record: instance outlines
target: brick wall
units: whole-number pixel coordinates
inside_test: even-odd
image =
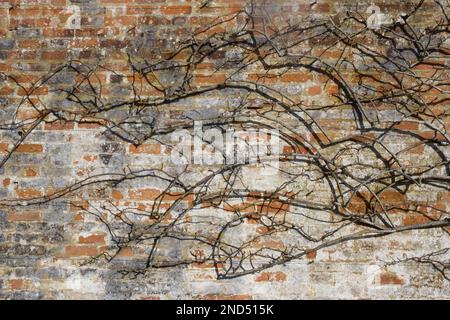
[[[112,262],[98,261],[86,264],[90,257],[100,255],[111,246],[111,236],[96,216],[82,209],[108,200],[115,205],[145,210],[155,202],[164,187],[162,183],[148,177],[127,182],[118,186],[104,185],[87,185],[59,198],[30,206],[25,202],[41,197],[52,197],[69,185],[105,172],[123,173],[126,168],[158,167],[167,161],[169,149],[166,144],[153,140],[137,145],[126,142],[110,132],[105,132],[99,121],[63,121],[49,114],[29,135],[0,170],[0,278],[0,298],[13,299],[29,298],[50,299],[56,298],[157,299],[192,298],[196,299],[327,298],[450,298],[450,287],[443,277],[428,265],[411,262],[385,267],[385,262],[400,257],[428,252],[449,244],[449,234],[440,229],[418,230],[385,237],[353,241],[307,253],[303,258],[237,278],[217,280],[212,264],[202,263],[165,269],[153,269],[144,275],[124,276],[117,271],[145,258],[146,244],[122,248]],[[15,81],[0,78],[0,114],[3,119],[32,122],[38,116],[31,105],[50,105],[57,109],[70,107],[61,90],[73,87],[79,76],[67,69],[33,90],[31,85],[69,61],[92,67],[102,64],[91,80],[103,84],[101,91],[107,101],[130,96],[130,71],[127,65],[127,54],[143,57],[161,57],[172,50],[176,42],[205,26],[219,16],[239,11],[247,3],[239,0],[213,0],[209,6],[201,8],[202,1],[138,0],[0,0],[0,71]],[[293,22],[314,17],[342,17],[347,10],[358,10],[364,14],[371,1],[336,1],[284,1],[272,0],[268,6],[273,23],[289,20]],[[328,103],[339,89],[319,75],[311,72],[291,71],[277,77],[264,79],[266,83],[300,96],[311,106]],[[227,111],[228,105],[241,96],[231,91],[209,93],[160,108],[156,113],[165,121],[178,121],[180,116],[197,114],[219,116]],[[438,214],[427,206],[436,206],[440,214],[449,210],[449,190],[416,184],[404,192],[388,190],[382,195],[386,203],[414,203],[426,207],[430,215]],[[356,131],[351,107],[343,106],[326,112],[312,111],[314,117],[334,140]],[[411,147],[402,160],[410,165],[436,162],[433,146],[414,145],[414,138],[389,135],[384,142],[394,150]],[[223,83],[228,76],[226,68],[213,74],[208,73],[221,58],[219,54],[216,60],[205,61],[192,82],[200,88]],[[331,191],[325,184],[302,181],[298,186],[311,201],[331,202]],[[435,132],[418,122],[400,122],[398,128],[434,140],[448,140],[448,133],[436,137]],[[249,184],[268,189],[283,182],[280,176],[261,179],[257,170],[250,169],[245,178]],[[319,137],[312,136],[293,119],[281,114],[280,119],[320,150]],[[292,234],[261,238],[256,245],[277,249],[292,240]],[[332,61],[339,59],[341,51],[327,51],[327,43],[311,44],[311,54]],[[0,155],[5,156],[19,135],[3,129],[0,133]],[[169,257],[183,255],[186,249],[174,241],[167,241],[158,249]],[[392,0],[378,4],[382,11],[393,15],[408,9],[408,5]],[[399,211],[391,216],[407,225],[430,220],[420,215],[402,215]],[[264,236],[269,229],[249,220],[237,233],[255,232]],[[427,2],[416,25],[429,23],[437,9]],[[349,203],[350,210],[358,210],[368,195],[364,193]],[[255,67],[240,74],[255,81],[263,71]],[[285,145],[282,149],[285,154],[306,154],[305,150]],[[169,73],[160,76],[167,83],[179,81],[176,74]],[[448,100],[434,107],[435,112],[446,112]],[[171,206],[178,196],[165,198],[162,205]],[[265,210],[287,210],[281,202]],[[193,197],[182,198],[181,204],[188,207]],[[448,143],[437,147],[448,156]],[[448,114],[443,119],[447,131],[450,124]],[[361,154],[367,160],[377,164],[377,159]],[[423,73],[429,72],[428,66],[420,66]],[[159,93],[142,90],[141,95]],[[333,148],[322,151],[333,156]],[[29,100],[20,108],[15,108],[24,100]],[[18,199],[15,206],[4,205]]]

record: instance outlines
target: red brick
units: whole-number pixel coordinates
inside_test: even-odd
[[[399,123],[395,125],[394,124],[394,128],[401,130],[409,131],[418,130],[419,126],[418,123],[412,122],[405,122],[407,121]]]
[[[174,6],[176,5],[172,6],[165,6],[160,8],[160,10],[161,14],[174,15],[186,14],[190,14],[191,12],[191,6],[189,5],[182,5]]]
[[[11,95],[14,91],[15,90],[9,87],[5,86],[6,87],[1,87],[0,90],[0,96]],[[4,71],[5,70],[1,70],[1,63],[0,65],[0,71]]]
[[[285,244],[280,240],[271,239],[267,239],[267,240],[256,243],[255,243],[258,247],[276,250],[281,250],[285,249]]]
[[[71,29],[57,29],[47,28],[43,30],[43,36],[47,38],[61,38],[74,37],[75,35],[75,30]]]
[[[212,262],[203,262],[199,263],[196,263],[192,264],[193,269],[194,268],[205,269],[210,269],[215,268],[215,264]],[[223,264],[221,263],[217,263],[217,265],[219,268],[223,267]]]
[[[65,247],[65,256],[70,257],[94,256],[98,255],[98,250],[96,246],[80,245],[70,245]]]
[[[132,154],[160,154],[161,152],[161,145],[159,144],[143,144],[137,147],[133,145],[130,145],[129,147],[129,152]]]
[[[83,157],[84,160],[88,162],[93,162],[97,160],[98,158],[97,156],[93,155],[87,155]]]
[[[118,200],[122,200],[124,198],[123,194],[119,191],[117,190],[113,190],[111,195],[113,199]]]
[[[23,153],[39,153],[43,152],[43,146],[40,144],[21,144],[16,150],[16,152]]]
[[[9,147],[7,143],[0,143],[0,152],[6,153],[7,151],[8,153]]]
[[[31,188],[27,188],[25,189],[16,189],[16,191],[17,195],[21,198],[27,199],[40,197],[42,196],[42,192],[36,189]]]
[[[427,131],[428,132],[423,132],[420,134],[422,138],[429,140],[435,140],[441,142],[445,142],[446,140],[445,136],[443,135],[439,132]]]
[[[42,52],[42,59],[47,60],[63,60],[67,58],[67,52],[63,51],[45,51],[47,52]]]
[[[261,226],[257,228],[256,231],[257,233],[262,234],[266,234],[271,230],[267,227],[265,226]]]
[[[335,95],[339,93],[339,87],[336,85],[332,84],[328,84],[325,89],[326,93],[330,95]]]
[[[129,190],[129,195],[131,199],[136,200],[155,200],[161,193],[161,191],[157,189],[140,189],[138,190]]]
[[[294,153],[299,154],[306,154],[309,152],[303,147],[299,146],[295,146],[294,148],[290,146],[284,146],[283,149],[283,153],[289,155],[290,155]]]
[[[61,121],[56,121],[54,122],[45,124],[45,130],[73,130],[74,128],[74,124],[73,122]]]
[[[133,16],[117,16],[115,17],[109,17],[105,18],[105,25],[108,26],[112,26],[117,27],[118,25],[125,26],[132,26],[137,24],[137,17]]]
[[[286,73],[281,76],[281,81],[284,82],[288,82],[301,83],[306,82],[313,79],[312,75],[311,74],[303,73]]]
[[[19,213],[12,213],[8,215],[8,220],[11,221],[39,221],[41,218],[41,214],[38,212],[21,212]]]
[[[119,40],[107,39],[109,40],[105,40],[101,41],[100,46],[100,47],[105,48],[117,49],[121,49],[125,48],[128,44],[128,41],[124,40]]]
[[[401,204],[406,202],[406,196],[400,192],[399,191],[391,190],[387,190],[378,195],[379,198],[382,202],[390,204]]]
[[[15,73],[10,75],[10,77],[15,81],[19,83],[26,83],[35,82],[39,80],[39,77],[34,75],[28,74],[17,74]],[[21,108],[19,109],[23,109],[25,108]],[[26,109],[24,110],[28,110],[30,109]],[[33,108],[32,110],[34,110]]]
[[[138,15],[140,16],[145,15],[149,15],[154,14],[157,12],[158,8],[157,6],[144,6],[140,5],[135,7],[128,6],[127,9],[127,14],[130,15]]]
[[[132,248],[128,247],[122,247],[117,255],[118,258],[126,258],[133,257],[133,252]]]
[[[79,243],[86,244],[104,244],[105,242],[105,236],[100,234],[91,234],[93,235],[85,236],[87,237],[81,236],[79,238]]]
[[[226,79],[226,76],[222,74],[212,74],[214,75],[202,76],[199,75],[195,77],[195,79],[194,84],[199,86],[206,85],[216,85],[224,83]]]
[[[261,274],[256,277],[255,281],[258,282],[271,282],[275,281],[277,282],[281,282],[286,280],[286,276],[285,273],[281,272],[262,272]]]
[[[308,251],[306,255],[306,258],[312,260],[314,260],[317,256],[317,251],[315,250],[311,250],[313,251]]]
[[[26,92],[23,88],[19,88],[17,92],[18,95],[23,96],[28,96],[28,95],[32,96],[36,96],[47,95],[48,93],[48,88],[46,87],[38,87],[34,89],[28,89]]]
[[[46,27],[50,26],[50,19],[48,18],[22,18],[18,19],[11,19],[10,22],[10,27],[13,28],[29,28]]]
[[[94,123],[79,123],[78,126],[79,129],[98,129],[102,126],[100,124]]]
[[[36,177],[38,175],[36,171],[32,168],[27,168],[26,170],[25,168],[24,175],[26,177]]]
[[[417,213],[406,213],[403,219],[403,224],[405,225],[409,225],[424,224],[430,222],[430,219],[428,218],[424,215]]]
[[[31,285],[31,281],[26,279],[11,279],[9,280],[8,281],[8,285],[11,290],[24,290],[30,287]]]
[[[35,119],[40,116],[39,112],[34,109],[27,109],[21,108],[17,113],[17,118],[20,120],[24,120]]]
[[[11,184],[11,180],[10,178],[7,178],[3,179],[3,185],[5,188],[9,186]]]
[[[307,89],[307,93],[312,96],[319,95],[322,93],[322,90],[320,86],[312,86],[314,87],[310,87]]]
[[[289,205],[288,203],[284,203],[276,200],[272,200],[271,203],[267,202],[262,205],[258,205],[258,209],[259,209],[264,213],[274,213],[274,214],[286,212],[289,210]]]
[[[404,280],[399,277],[395,274],[390,272],[385,272],[380,275],[380,283],[383,285],[402,285],[404,284]]]
[[[70,211],[72,212],[76,212],[80,210],[88,210],[89,206],[90,206],[88,202],[86,201],[71,201],[70,206]]]
[[[9,54],[8,58],[12,60],[32,60],[37,59],[37,51],[35,50],[20,50],[18,51],[10,51]]]
[[[9,11],[10,16],[15,18],[20,17],[34,17],[39,16],[40,12],[40,7],[38,6],[22,7],[18,6],[16,7],[12,7]]]

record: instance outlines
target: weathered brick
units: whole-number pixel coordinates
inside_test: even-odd
[[[314,87],[309,87],[307,90],[308,95],[314,96],[316,95],[320,95],[322,92],[322,88],[319,86],[312,86]]]
[[[17,42],[13,39],[0,39],[0,50],[9,50],[13,49],[16,43]]]
[[[162,15],[163,14],[172,15],[187,14],[191,13],[191,6],[189,5],[179,5],[177,6],[165,6],[161,7],[160,11]]]
[[[306,256],[308,258],[306,259],[314,260],[317,256],[317,251],[315,250],[314,250],[307,252]]]
[[[122,258],[128,258],[133,257],[133,252],[131,248],[129,247],[122,247],[119,252],[118,251],[117,257]]]
[[[216,85],[224,83],[226,79],[226,76],[222,74],[213,74],[215,75],[203,76],[197,76],[194,83],[199,86],[208,85]]]
[[[39,144],[20,144],[16,150],[16,151],[22,153],[42,153],[44,148],[43,145]]]
[[[5,153],[9,151],[9,147],[7,143],[0,143],[0,152],[4,152]]]
[[[41,214],[38,212],[20,212],[18,213],[12,213],[8,215],[8,220],[11,221],[39,221],[41,218]]]
[[[57,122],[47,123],[45,125],[45,130],[70,130],[74,129],[74,124],[73,122],[59,121],[55,121]]]
[[[105,242],[105,236],[101,234],[91,234],[93,235],[84,236],[80,236],[79,239],[79,243],[86,244],[104,244]]]
[[[159,144],[143,144],[138,146],[130,145],[129,150],[130,153],[135,154],[160,154],[161,152],[161,145]]]
[[[35,177],[39,174],[32,168],[27,168],[24,172],[24,176],[27,177]]]
[[[23,189],[16,189],[16,192],[19,197],[25,199],[41,197],[42,196],[42,192],[39,190],[31,188],[27,188]]]
[[[430,62],[447,64],[448,48],[424,57],[411,71],[395,73],[398,83],[380,69],[396,72],[395,62],[414,64],[418,57],[407,52],[404,62],[386,41],[376,41],[372,30],[354,34],[359,25],[346,25],[341,16],[356,10],[366,18],[368,3],[360,3],[357,9],[350,1],[340,3],[328,1],[270,1],[253,3],[256,16],[247,26],[254,29],[255,38],[232,47],[220,45],[234,39],[227,36],[245,24],[245,15],[196,35],[193,78],[184,84],[182,70],[164,70],[164,61],[144,78],[138,69],[150,63],[170,58],[174,48],[182,46],[195,33],[218,21],[217,17],[236,12],[249,4],[240,0],[214,0],[205,7],[191,0],[70,0],[11,0],[12,6],[0,6],[0,122],[31,123],[42,115],[38,110],[53,110],[49,121],[75,113],[80,123],[60,121],[39,124],[0,169],[0,258],[0,298],[13,299],[97,298],[134,299],[193,298],[197,299],[320,298],[449,298],[443,277],[411,262],[379,269],[380,262],[437,249],[444,237],[435,237],[442,229],[427,229],[341,244],[337,247],[312,250],[319,243],[302,239],[301,232],[324,235],[346,220],[346,215],[354,214],[386,228],[428,223],[449,211],[450,193],[443,191],[447,147],[445,131],[450,129],[447,113],[450,103],[445,97],[449,85],[428,85],[426,79],[436,71]],[[167,163],[171,150],[164,135],[152,135],[167,125],[183,126],[193,120],[220,122],[237,110],[246,110],[245,118],[256,124],[266,115],[278,121],[284,137],[294,145],[282,144],[282,172],[268,178],[251,164],[236,175],[240,192],[217,196],[184,213],[194,205],[194,195],[176,186],[163,196],[167,180],[143,176],[116,184],[129,171],[158,168],[176,177],[184,168]],[[165,226],[177,219],[177,233],[193,227],[189,236],[213,242],[218,238],[208,230],[226,221],[236,220],[222,231],[230,246],[217,246],[216,252],[223,252],[224,263],[210,261],[173,268],[149,269],[145,276],[122,277],[116,270],[140,270],[146,263],[153,236],[162,230],[149,227],[156,222]],[[215,267],[222,272],[231,266],[225,252],[233,254],[231,246],[249,240],[245,253],[262,253],[252,261],[258,268],[272,254],[283,257],[295,242],[296,252],[307,252],[301,259],[256,273],[240,278],[216,280]],[[66,98],[67,92],[85,93],[82,98],[109,106],[135,98],[164,100],[164,94],[146,83],[165,88],[166,97],[225,83],[229,75],[229,84],[249,85],[257,80],[261,95],[229,87],[154,107],[130,103],[98,114],[90,101],[83,106]],[[162,237],[154,262],[178,261],[187,257],[207,257],[211,252],[200,245]],[[324,27],[316,30],[321,35],[304,40],[313,29],[306,29],[285,42],[278,30],[300,23],[301,28],[322,19],[352,35],[352,48],[344,46],[348,38],[327,34]],[[95,263],[80,267],[81,263],[104,252],[116,253],[107,228],[99,220],[111,223],[113,234],[122,240],[137,235],[143,228],[150,238],[125,244],[115,258],[104,266],[103,256]],[[91,176],[107,180],[100,185],[90,183],[60,198],[31,207],[29,199],[57,194],[68,186]],[[440,9],[429,0],[422,3],[420,15],[409,20],[411,30],[426,30]],[[179,177],[188,187],[220,166],[194,166]],[[0,162],[24,132],[0,130]],[[80,6],[81,28],[66,27],[68,5]],[[357,104],[322,71],[332,70],[337,79],[347,81],[358,99]],[[269,202],[273,190],[285,181],[290,171],[299,175],[285,187],[293,191]],[[408,5],[392,3],[379,4],[382,13],[394,18],[398,12],[410,12]],[[357,44],[383,53],[376,67],[372,58],[361,62]],[[214,180],[200,192],[223,191],[223,181]],[[67,62],[64,69],[30,91],[40,79]],[[422,169],[439,181],[433,187],[416,172]],[[189,48],[177,54],[173,60],[183,64],[192,52]],[[418,39],[425,49],[437,45],[432,36]],[[330,238],[370,228],[362,225],[350,230],[344,228]],[[277,48],[297,40],[302,43],[285,52]],[[292,234],[283,229],[286,222],[300,226]],[[388,100],[366,101],[383,94],[392,95]],[[129,220],[135,223],[118,233],[119,225]],[[153,210],[163,212],[170,208],[171,212],[161,216],[149,214]],[[412,94],[420,78],[422,93]],[[128,66],[128,58],[137,63],[134,72]],[[210,57],[196,60],[209,50],[215,51]],[[271,68],[281,62],[289,62],[289,67]],[[18,206],[3,206],[10,200],[18,200]],[[443,165],[434,171],[429,166],[441,161]],[[133,122],[137,119],[147,121],[145,127]],[[259,32],[264,28],[273,44]],[[151,138],[138,147],[131,143]],[[364,126],[355,119],[361,111]],[[382,184],[370,182],[383,175]],[[299,204],[286,203],[291,195]],[[267,66],[256,60],[266,56]],[[407,87],[408,95],[395,95]],[[409,105],[409,93],[417,101]],[[96,101],[93,87],[102,98]],[[321,59],[310,65],[310,57]],[[317,210],[322,205],[333,210]],[[359,194],[348,191],[357,187]],[[259,54],[251,50],[254,43]],[[231,200],[220,199],[230,194]],[[383,64],[385,54],[390,60]],[[258,141],[247,136],[246,141]]]
[[[160,196],[161,192],[160,190],[154,189],[139,189],[137,190],[129,190],[128,194],[131,199],[136,200],[154,200],[158,197]]]
[[[278,282],[282,282],[286,280],[286,274],[282,272],[262,272],[261,274],[256,277],[255,281],[258,282],[270,282],[274,281]]]
[[[9,187],[11,183],[11,179],[9,178],[5,178],[2,183],[5,188]]]
[[[111,195],[113,199],[118,200],[120,200],[124,198],[123,194],[118,190],[113,190],[112,193],[112,195]]]
[[[98,250],[96,246],[84,245],[69,245],[71,246],[66,246],[65,251],[65,256],[68,257],[78,257],[95,256],[99,254]]]
[[[31,283],[31,281],[30,280],[22,279],[12,279],[8,280],[8,285],[11,290],[24,290],[30,287]]]
[[[402,285],[404,284],[404,280],[399,277],[395,274],[390,272],[385,272],[380,275],[380,283],[383,285]]]

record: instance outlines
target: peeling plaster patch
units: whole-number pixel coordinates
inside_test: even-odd
[[[79,6],[75,5],[71,5],[67,8],[66,12],[70,14],[71,14],[66,23],[66,28],[71,29],[81,29],[81,10]]]
[[[377,285],[377,279],[381,273],[381,267],[378,265],[369,265],[366,269],[366,284],[369,289],[371,288],[375,288]]]
[[[90,275],[88,271],[84,276],[80,271],[76,271],[64,281],[64,285],[65,289],[71,290],[82,293],[94,293],[98,295],[104,294],[105,290],[105,283],[99,279],[97,275],[93,271]]]

